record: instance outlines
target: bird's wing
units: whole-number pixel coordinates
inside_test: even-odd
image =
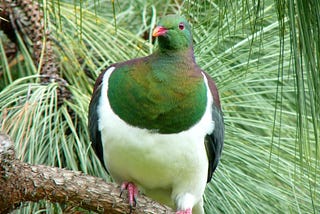
[[[221,109],[219,97],[217,89],[215,83],[207,73],[203,72],[206,75],[211,93],[213,97],[212,112],[212,119],[214,123],[214,129],[211,133],[206,136],[205,141],[206,150],[208,158],[209,163],[208,174],[207,183],[211,180],[213,173],[216,169],[220,159],[222,151],[224,140],[224,123],[223,114]]]
[[[104,162],[103,154],[103,150],[101,138],[101,134],[98,126],[99,122],[98,114],[97,109],[99,104],[99,100],[101,95],[101,91],[102,85],[101,86],[103,76],[105,72],[104,72],[102,73],[101,73],[97,80],[95,84],[93,95],[90,102],[89,107],[88,124],[90,139],[92,143],[92,146],[97,156],[103,165],[106,170],[108,170],[107,169]]]

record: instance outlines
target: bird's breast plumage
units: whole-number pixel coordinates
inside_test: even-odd
[[[197,74],[193,72],[189,72],[188,68],[184,69],[180,66],[178,70],[172,62],[163,62],[160,60],[152,60],[148,60],[133,61],[132,64],[118,64],[108,80],[108,90],[107,95],[112,109],[120,118],[130,125],[155,131],[161,133],[177,133],[188,129],[198,122],[204,113],[207,101],[207,90],[201,73]]]

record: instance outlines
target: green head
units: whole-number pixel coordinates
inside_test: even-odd
[[[158,38],[159,45],[160,51],[172,50],[176,50],[177,51],[192,47],[192,39],[191,28],[189,24],[186,19],[180,16],[176,15],[169,15],[167,16],[166,16],[161,19],[156,27],[153,32],[153,36]]]

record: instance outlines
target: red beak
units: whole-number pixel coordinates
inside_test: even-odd
[[[161,36],[165,34],[166,34],[167,30],[168,31],[165,27],[159,26],[157,26],[153,31],[152,36],[155,37]]]

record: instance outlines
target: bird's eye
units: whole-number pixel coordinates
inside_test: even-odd
[[[180,30],[184,30],[184,26],[185,28],[184,23],[180,23],[179,26],[179,27]]]

